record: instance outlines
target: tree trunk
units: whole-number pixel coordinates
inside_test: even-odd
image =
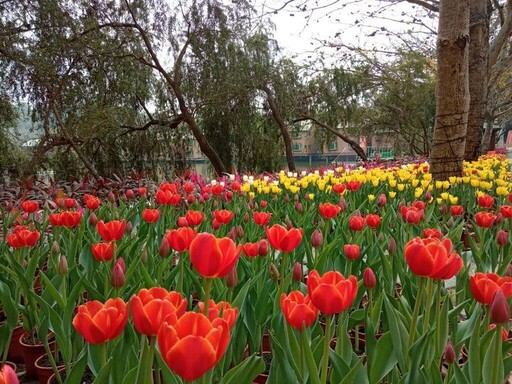
[[[487,99],[488,77],[489,35],[489,18],[487,0],[472,0],[470,3],[470,34],[469,57],[469,81],[470,103],[467,130],[465,153],[464,159],[468,161],[477,160],[481,152],[481,145],[483,130],[484,117]]]
[[[491,139],[493,128],[494,117],[491,113],[487,112],[485,120],[485,128],[482,140],[482,153],[486,153],[490,150],[491,144]]]
[[[436,116],[433,145],[430,159],[432,176],[438,180],[445,180],[451,176],[462,176],[468,118],[469,100],[468,66],[469,40],[469,0],[440,0],[439,26],[437,44],[437,67]]]
[[[287,127],[286,123],[281,115],[273,94],[269,87],[265,84],[262,88],[267,96],[267,100],[274,119],[279,126],[284,143],[287,162],[288,168],[290,172],[296,172],[296,169],[294,161],[291,141],[291,137]]]

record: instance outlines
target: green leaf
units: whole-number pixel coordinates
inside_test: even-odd
[[[85,369],[87,361],[87,350],[83,349],[78,359],[72,368],[70,372],[67,372],[67,376],[65,382],[67,384],[71,384],[80,383],[82,379]]]
[[[320,382],[317,362],[314,359],[312,350],[307,337],[307,333],[304,329],[301,333],[301,347],[303,350],[304,355],[307,369],[307,374],[309,374],[309,378],[308,383],[315,384],[319,384]]]
[[[392,340],[393,345],[397,359],[402,369],[405,369],[405,364],[407,353],[408,355],[407,346],[408,333],[404,324],[401,322],[400,317],[389,301],[389,300],[385,295],[384,300],[384,304],[387,317],[390,329]]]
[[[502,355],[501,327],[498,327],[490,332],[494,333],[493,334],[491,341],[488,346],[484,356],[483,366],[482,367],[482,376],[484,384],[491,384],[502,383],[504,380],[504,367]],[[495,368],[498,372],[494,373]]]
[[[257,376],[264,371],[265,365],[262,358],[254,354],[227,372],[219,383],[220,384],[229,384],[250,383]]]
[[[370,366],[370,383],[377,383],[381,381],[393,368],[397,364],[397,360],[396,355],[393,350],[393,343],[391,333],[387,332],[378,340],[374,355],[375,356]]]
[[[360,359],[358,359],[356,364],[353,366],[340,383],[341,384],[350,384],[355,383],[362,384],[366,384],[368,383],[368,379],[366,374],[366,370],[364,368]]]

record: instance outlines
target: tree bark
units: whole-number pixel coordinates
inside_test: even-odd
[[[477,160],[481,152],[481,146],[483,131],[484,116],[487,102],[488,76],[489,36],[489,19],[487,0],[472,0],[470,3],[470,22],[469,69],[469,83],[470,103],[468,119],[465,153],[464,159],[468,161]]]
[[[287,163],[290,172],[296,172],[296,169],[294,161],[291,141],[291,137],[286,123],[281,115],[272,91],[267,85],[263,85],[262,89],[267,96],[267,100],[274,119],[279,126],[284,143]]]
[[[445,180],[451,176],[462,176],[467,128],[469,104],[468,62],[469,52],[469,0],[440,0],[439,26],[437,44],[437,66],[436,115],[433,145],[430,159],[432,176],[438,180]]]

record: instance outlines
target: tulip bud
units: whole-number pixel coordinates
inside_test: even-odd
[[[323,242],[323,237],[321,231],[317,229],[315,229],[312,234],[311,237],[311,246],[315,248],[322,246]]]
[[[233,289],[238,283],[238,276],[237,272],[236,265],[235,265],[226,277],[226,285],[229,289]]]
[[[448,208],[446,204],[444,202],[441,206],[441,210],[440,208],[441,214],[443,214],[444,215],[448,213]]]
[[[11,212],[14,208],[14,203],[12,201],[8,201],[6,204],[5,208],[6,212]]]
[[[133,224],[129,221],[126,223],[125,232],[128,236],[129,235],[132,233],[133,229]]]
[[[302,281],[303,274],[302,269],[302,265],[298,262],[296,262],[293,267],[292,272],[292,280],[296,282],[298,282]]]
[[[251,210],[254,209],[254,204],[253,197],[250,197],[248,204],[250,210],[251,208]]]
[[[189,204],[193,204],[194,203],[196,198],[195,199],[195,195],[191,194],[190,193],[187,197],[187,201]]]
[[[59,259],[58,268],[57,266],[57,271],[60,276],[66,275],[68,273],[68,269],[69,270],[66,256],[62,255],[61,255]]]
[[[188,222],[186,218],[187,217],[181,216],[183,217],[178,217],[177,222],[177,226],[180,227],[186,227],[188,226]]]
[[[258,251],[258,255],[261,256],[266,256],[268,253],[269,249],[267,240],[263,239],[259,241]]]
[[[141,197],[146,195],[147,193],[147,189],[143,187],[140,187],[136,190],[138,191],[138,195],[141,196]]]
[[[267,201],[263,200],[260,202],[261,209],[262,208],[266,208],[268,204]]]
[[[112,203],[114,203],[116,200],[114,193],[111,191],[109,191],[107,198],[108,201]]]
[[[506,341],[508,338],[508,331],[506,326],[505,326],[501,328],[501,335],[502,341]],[[496,324],[492,323],[490,324],[489,325],[489,330],[495,329],[497,326]]]
[[[430,201],[432,198],[431,192],[427,190],[425,193],[424,197],[425,201]]]
[[[287,204],[290,200],[289,195],[285,195],[284,198],[284,200]]]
[[[145,245],[142,249],[141,254],[141,259],[142,263],[146,264],[148,260],[148,251],[146,246]]]
[[[52,246],[51,251],[53,255],[58,255],[60,252],[60,247],[57,241],[54,241]]]
[[[454,221],[453,216],[450,216],[446,223],[447,227],[449,228],[453,228],[454,224]]]
[[[244,230],[242,226],[240,225],[238,225],[236,229],[237,229],[237,236],[238,238],[242,238],[244,235]]]
[[[298,201],[296,201],[295,204],[295,210],[300,213],[304,212],[303,211],[303,207],[302,204]]]
[[[397,247],[395,239],[392,237],[389,238],[388,247],[388,251],[391,256],[395,255],[397,251]]]
[[[220,228],[220,224],[217,219],[213,218],[215,219],[212,219],[212,227],[214,230],[218,230]]]
[[[490,305],[490,317],[493,322],[499,324],[503,324],[508,322],[510,318],[510,311],[508,302],[502,290],[498,289],[494,295]]]
[[[505,276],[507,276],[512,277],[512,264],[508,264],[505,270],[504,275]]]
[[[89,217],[88,221],[91,226],[95,227],[98,221],[97,217],[94,212],[92,212]]]
[[[116,259],[115,264],[119,264],[120,265],[123,272],[124,273],[126,273],[126,265],[124,259],[121,257],[120,257]]]
[[[378,200],[377,205],[380,207],[382,207],[386,205],[387,203],[387,199],[385,194],[380,194]]]
[[[271,261],[269,270],[270,276],[273,280],[278,281],[280,276],[277,268],[274,264],[273,261],[272,263]]]
[[[129,190],[126,190],[125,194],[127,199],[133,199],[134,197],[134,191],[131,189],[127,189]]]
[[[237,237],[236,227],[232,227],[228,233],[228,237],[235,242]]]
[[[243,217],[243,222],[246,223],[249,221],[249,213],[247,212],[246,211]]]
[[[159,255],[162,257],[167,257],[169,254],[170,250],[170,246],[168,242],[166,237],[164,237],[161,242],[159,249]]]
[[[503,215],[500,213],[499,212],[496,216],[495,221],[494,219],[494,224],[492,225],[497,226],[498,226],[502,224],[504,219]]]
[[[121,258],[115,261],[117,262],[114,265],[111,276],[111,283],[112,287],[117,288],[119,288],[123,286],[125,282],[125,271],[123,271],[122,265],[125,262],[121,263],[120,264],[119,260],[123,260]]]
[[[376,278],[373,270],[369,267],[364,270],[363,275],[363,282],[364,286],[368,289],[373,289],[376,285]]]
[[[444,353],[444,359],[446,363],[451,364],[456,360],[456,354],[454,346],[451,340],[449,340],[446,345]]]
[[[285,222],[288,230],[290,230],[292,227],[293,229],[293,225],[291,221],[289,220],[291,219],[286,218]]]
[[[497,234],[497,238],[496,239],[497,243],[499,246],[503,246],[507,244],[508,242],[508,232],[503,230],[499,230]]]
[[[226,202],[230,201],[233,197],[233,195],[232,191],[227,191],[224,196],[224,198],[225,202]]]

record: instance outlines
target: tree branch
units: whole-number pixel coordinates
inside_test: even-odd
[[[504,46],[509,39],[512,34],[512,0],[507,0],[505,7],[505,16],[504,21],[495,39],[491,42],[489,50],[489,67],[492,68],[497,61]]]
[[[435,12],[439,12],[439,10],[438,1],[434,1],[430,2],[423,0],[405,0],[408,2],[414,4],[419,5],[431,11]]]

